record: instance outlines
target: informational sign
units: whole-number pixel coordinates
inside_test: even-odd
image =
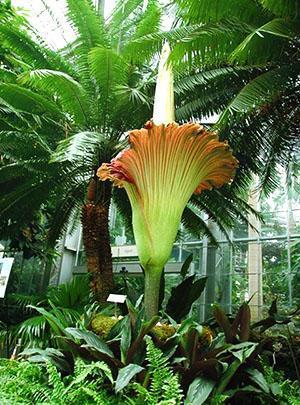
[[[11,270],[13,264],[14,258],[0,258],[0,298],[4,298],[5,296],[6,289],[8,282]]]
[[[116,294],[110,294],[108,298],[107,299],[108,302],[119,303],[124,303],[126,299],[127,296],[126,295]]]
[[[114,258],[125,257],[136,257],[138,256],[137,249],[135,245],[128,245],[124,246],[116,246],[112,247],[112,255]]]

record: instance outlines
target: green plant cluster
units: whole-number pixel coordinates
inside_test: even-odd
[[[247,404],[260,404],[299,405],[300,388],[296,382],[287,381],[281,372],[277,372],[270,366],[262,365],[262,372],[252,368],[247,369],[250,383],[237,390],[231,389],[225,391],[215,390],[212,380],[206,377],[197,377],[190,386],[185,399],[180,382],[180,374],[173,370],[169,359],[160,349],[156,348],[151,338],[147,337],[146,361],[144,367],[134,364],[130,364],[120,369],[116,381],[107,363],[101,361],[87,362],[80,359],[76,359],[72,372],[64,376],[51,362],[46,361],[43,366],[26,361],[0,360],[0,386],[1,404],[8,405],[12,403],[17,405],[34,404],[50,404],[54,405],[79,404],[117,405],[122,403],[128,405],[177,405],[181,404],[190,405],[207,404],[211,405],[226,404],[234,404],[241,400]],[[227,382],[232,376],[232,367],[230,366],[225,373]],[[240,345],[239,350],[235,350],[236,360],[242,353]],[[139,375],[139,382],[132,382],[133,378]],[[241,394],[232,399],[236,393]]]
[[[178,376],[173,373],[167,363],[167,359],[160,350],[155,347],[150,338],[147,342],[147,357],[148,365],[146,373],[146,380],[151,382],[149,388],[137,383],[127,385],[133,375],[129,373],[119,375],[117,381],[113,380],[112,374],[107,364],[102,361],[87,363],[80,359],[76,359],[73,372],[65,377],[51,362],[47,362],[42,366],[25,361],[0,360],[0,386],[1,404],[6,405],[13,403],[17,405],[34,404],[49,404],[53,405],[80,404],[116,405],[121,404],[136,405],[144,403],[150,405],[159,404],[163,405],[179,404],[182,397]],[[135,398],[130,398],[130,392],[135,392]]]
[[[79,359],[87,365],[102,362],[109,368],[114,384],[110,382],[107,388],[119,395],[132,393],[134,400],[151,404],[169,399],[163,399],[165,394],[168,398],[170,392],[178,393],[177,399],[182,395],[193,404],[197,405],[209,401],[223,401],[230,404],[246,401],[250,394],[254,404],[273,403],[286,391],[266,377],[262,361],[276,372],[281,369],[293,380],[299,375],[299,365],[300,349],[296,339],[292,337],[289,326],[299,311],[286,315],[279,314],[276,299],[272,304],[265,319],[253,324],[250,323],[250,309],[247,302],[241,305],[235,316],[228,316],[217,304],[213,308],[213,318],[207,321],[207,325],[201,325],[188,315],[195,297],[200,295],[201,289],[196,288],[197,294],[192,294],[195,284],[194,278],[187,275],[188,258],[181,272],[182,282],[173,289],[166,308],[170,308],[170,313],[161,312],[161,316],[155,316],[149,321],[144,321],[145,315],[141,297],[133,304],[127,299],[124,314],[118,318],[110,316],[116,311],[113,307],[107,306],[101,311],[98,305],[89,301],[87,279],[82,277],[74,278],[71,284],[59,286],[50,290],[44,299],[36,299],[35,304],[27,297],[15,296],[16,301],[24,311],[30,302],[28,318],[10,331],[12,344],[20,343],[22,351],[19,357],[34,363],[51,364],[56,367],[65,375],[73,375]],[[293,368],[283,363],[284,358],[289,358],[293,363]],[[179,296],[187,302],[183,307],[180,300],[175,300],[173,296]],[[169,383],[163,386],[158,385],[170,377]],[[267,333],[271,328],[275,328],[275,336]],[[202,289],[205,285],[205,279],[200,279]],[[6,340],[4,328],[2,334],[4,344]],[[277,336],[276,328],[280,328],[281,335]],[[82,288],[86,284],[86,291]]]
[[[228,317],[220,307],[214,306],[214,319],[210,323],[210,327],[201,325],[189,317],[178,324],[172,318],[168,318],[174,333],[169,336],[160,336],[153,331],[160,319],[158,315],[149,321],[144,321],[144,311],[139,302],[135,306],[127,302],[128,314],[116,322],[107,333],[105,340],[90,330],[90,321],[95,316],[91,313],[84,316],[71,328],[60,311],[50,312],[43,308],[38,309],[46,320],[56,337],[57,349],[45,348],[31,348],[23,350],[21,357],[41,364],[50,362],[65,373],[71,374],[78,357],[87,363],[103,361],[111,371],[117,393],[135,392],[134,398],[143,398],[143,402],[151,401],[151,395],[169,395],[168,387],[176,387],[178,382],[179,390],[191,404],[201,404],[219,397],[226,398],[226,403],[235,404],[241,401],[247,403],[247,398],[251,395],[251,404],[274,403],[285,393],[278,386],[266,378],[262,361],[272,365],[272,361],[279,359],[275,340],[260,332],[279,324],[283,325],[292,322],[292,317],[278,315],[275,302],[271,307],[267,318],[255,324],[250,325],[250,311],[247,302],[241,306],[235,317]],[[296,373],[299,373],[299,353],[292,348],[293,342],[289,340],[290,356],[293,360]],[[175,372],[176,378],[172,377],[168,386],[162,385],[166,378]],[[273,340],[274,347],[270,353],[270,344]],[[162,384],[157,387],[158,381]],[[137,382],[132,386],[133,381]]]
[[[88,277],[84,276],[78,276],[73,278],[71,282],[55,287],[50,287],[45,294],[37,295],[11,294],[7,297],[7,303],[0,306],[0,316],[3,321],[0,325],[0,350],[3,351],[8,339],[10,347],[14,347],[21,340],[22,347],[56,347],[54,332],[53,331],[43,315],[43,310],[47,310],[50,314],[59,313],[64,319],[64,323],[71,325],[75,322],[80,319],[84,311],[85,306],[91,303]],[[89,306],[89,311],[93,311],[93,306]]]
[[[91,403],[103,405],[116,405],[120,403],[117,396],[108,392],[105,387],[107,380],[112,382],[111,372],[105,363],[101,362],[97,362],[86,364],[81,360],[77,360],[72,375],[63,377],[53,364],[48,362],[44,367],[24,361],[17,361],[1,360],[0,365],[1,374],[0,379],[0,384],[1,404],[5,405],[12,404],[20,405],[31,404],[51,404],[55,405],[76,404],[87,404]]]

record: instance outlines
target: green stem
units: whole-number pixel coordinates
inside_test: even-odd
[[[160,290],[160,282],[163,268],[159,268],[147,267],[145,270],[145,284],[144,297],[145,311],[146,319],[149,320],[158,313],[159,296]]]

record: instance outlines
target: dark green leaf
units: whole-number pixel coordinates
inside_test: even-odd
[[[263,391],[268,394],[270,391],[269,385],[268,384],[263,375],[259,370],[255,369],[247,369],[246,371],[252,381],[258,385],[258,387],[262,389],[262,391]]]
[[[213,308],[213,314],[218,324],[222,329],[223,331],[227,342],[230,343],[232,340],[232,334],[231,325],[228,318],[225,313],[218,305],[214,305]]]
[[[278,313],[277,304],[277,298],[275,298],[272,302],[270,307],[268,311],[268,312],[270,316],[271,317]]]
[[[184,403],[186,405],[200,405],[204,403],[207,399],[212,391],[216,383],[215,381],[207,379],[203,377],[197,377],[193,382],[189,387],[189,388],[186,399]]]
[[[240,340],[243,342],[249,340],[250,328],[250,319],[251,315],[249,306],[247,303],[243,303],[239,309],[239,310],[232,324],[231,330],[232,336],[233,337],[234,337],[239,333]]]
[[[193,254],[191,253],[186,259],[181,268],[180,273],[183,279],[185,278],[188,272],[190,265],[192,262],[193,258]]]
[[[82,340],[86,343],[85,344],[81,346],[83,347],[94,350],[98,352],[106,355],[110,357],[114,357],[113,354],[105,342],[100,339],[97,335],[90,331],[87,331],[76,328],[66,328],[65,331],[67,334],[72,336],[72,338]]]
[[[205,287],[207,278],[205,277],[200,278],[194,282],[195,274],[187,278],[176,287],[172,289],[171,295],[168,302],[166,306],[166,311],[175,321],[179,322],[188,314],[194,301],[199,298]]]
[[[115,389],[116,393],[117,393],[127,386],[128,384],[134,376],[143,370],[144,370],[144,368],[138,365],[134,364],[130,364],[125,367],[119,370],[119,371],[116,382]]]
[[[126,359],[128,350],[131,344],[132,335],[131,332],[131,324],[130,319],[127,315],[126,320],[127,321],[122,324],[121,337],[120,349],[121,353],[121,360],[125,365],[126,363]]]
[[[144,348],[144,338],[146,334],[150,332],[152,328],[156,325],[159,320],[159,316],[154,316],[152,319],[146,322],[143,322],[139,333],[137,337],[133,342],[130,347],[127,353],[127,363],[130,363],[133,359],[134,361],[138,360],[141,360],[143,356]]]

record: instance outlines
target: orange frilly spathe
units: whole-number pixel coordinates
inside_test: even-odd
[[[167,125],[156,125],[147,123],[147,128],[129,131],[129,148],[123,151],[109,163],[102,164],[97,173],[101,180],[111,180],[117,187],[124,187],[125,183],[134,184],[141,196],[145,193],[152,193],[154,184],[157,192],[166,193],[166,188],[170,190],[174,198],[179,198],[178,191],[188,189],[187,185],[198,183],[193,191],[197,194],[206,189],[218,188],[232,180],[238,164],[237,160],[232,154],[227,143],[219,141],[217,133],[206,130],[202,125],[195,123],[189,123],[181,125],[174,123]]]

